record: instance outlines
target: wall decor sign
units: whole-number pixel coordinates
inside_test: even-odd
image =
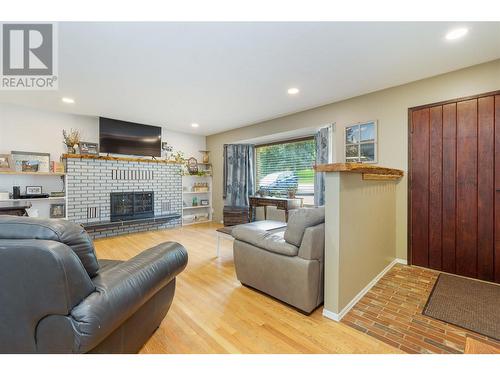
[[[11,153],[14,167],[15,171],[20,172],[31,172],[50,173],[50,153],[23,152],[25,151],[12,151]]]
[[[26,195],[41,194],[42,194],[42,186],[26,186]]]
[[[12,158],[10,154],[0,154],[0,172],[4,172],[13,171],[13,162]]]
[[[65,218],[65,204],[61,204],[57,203],[59,204],[51,204],[50,209],[50,218]]]
[[[99,147],[98,143],[94,143],[81,141],[79,144],[80,152],[81,154],[98,155],[99,153]]]
[[[351,125],[346,127],[344,140],[345,148],[345,162],[371,163],[377,163],[377,121],[368,121]]]
[[[209,200],[207,199],[201,199],[200,201],[200,205],[205,206],[209,206]]]

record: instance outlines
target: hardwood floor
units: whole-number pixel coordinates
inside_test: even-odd
[[[236,278],[233,263],[231,241],[224,240],[220,258],[215,257],[216,238],[215,230],[218,226],[214,224],[201,224],[177,229],[140,233],[95,241],[98,258],[127,260],[145,249],[164,241],[175,241],[184,245],[189,252],[189,262],[185,271],[178,277],[175,297],[171,308],[158,330],[143,348],[141,353],[401,353],[401,351],[346,325],[321,317],[321,307],[308,317],[283,304],[254,290],[242,286]]]

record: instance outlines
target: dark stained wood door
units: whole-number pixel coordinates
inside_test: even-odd
[[[409,259],[412,264],[461,275],[500,283],[500,95],[496,93],[409,109],[409,169],[410,173],[409,192]]]

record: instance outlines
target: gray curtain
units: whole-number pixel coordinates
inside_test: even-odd
[[[254,177],[255,173],[254,168],[254,153],[255,149],[254,145],[248,144],[226,144],[224,147],[224,177],[223,196],[226,206],[249,206],[249,195],[254,194]]]
[[[324,164],[329,162],[329,154],[330,126],[321,129],[317,132],[315,136],[316,150],[316,164]],[[320,206],[324,205],[325,201],[325,179],[324,172],[315,173],[315,177],[314,196],[315,206]]]

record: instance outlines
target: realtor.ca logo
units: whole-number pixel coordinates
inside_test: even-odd
[[[1,52],[2,56],[1,61],[0,89],[7,90],[56,90],[58,87],[57,64],[57,44],[56,33],[57,29],[55,24],[47,23],[27,24],[29,23],[11,24],[3,23],[1,29]]]

